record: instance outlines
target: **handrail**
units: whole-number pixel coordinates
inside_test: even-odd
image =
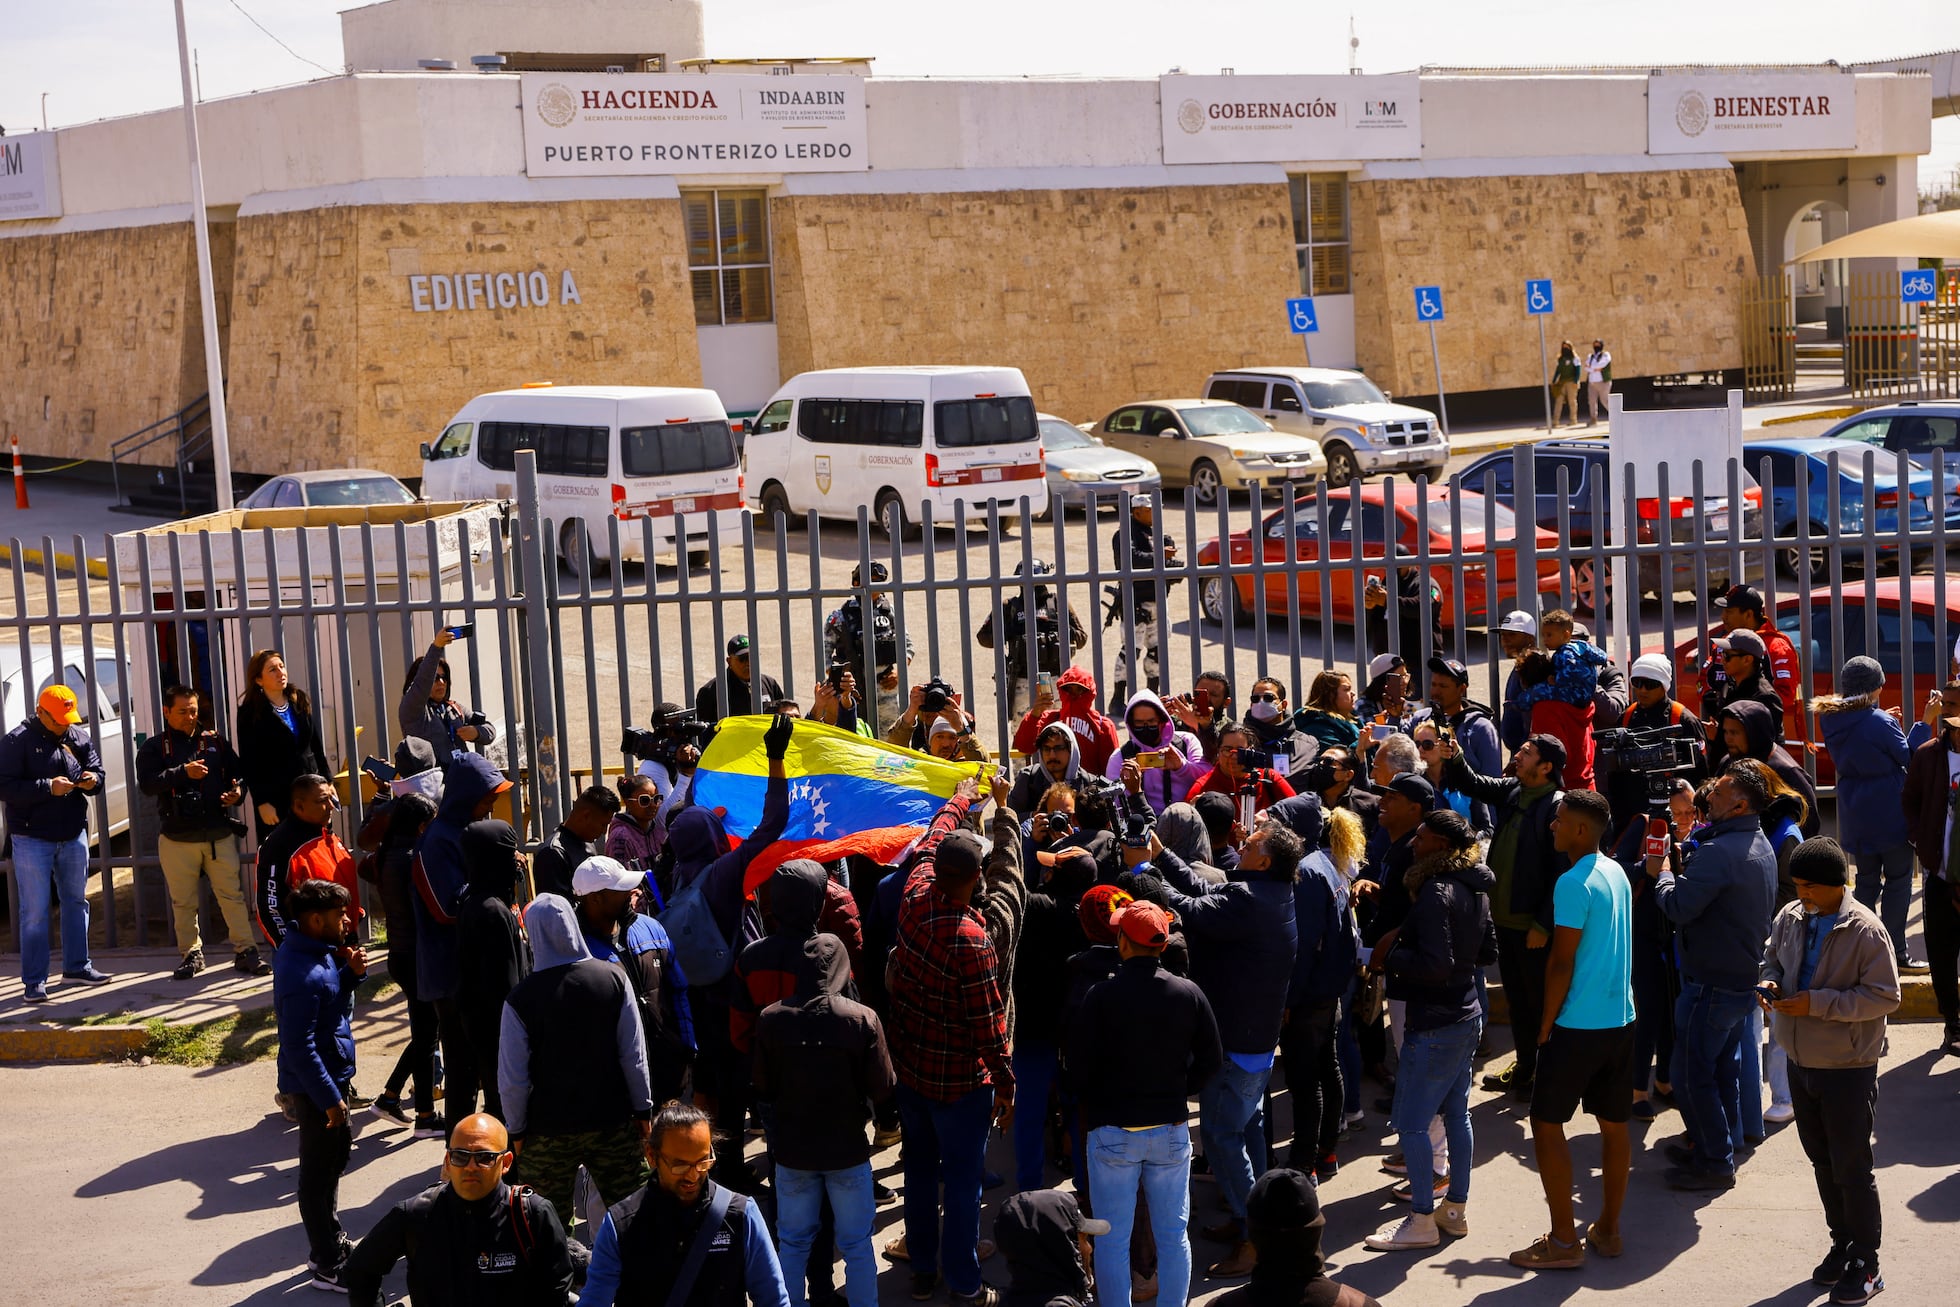
[[[115,441],[110,445],[112,482],[118,503],[127,503],[120,489],[120,465],[123,460],[155,443],[175,437],[178,445],[173,460],[177,473],[181,514],[188,512],[188,496],[185,482],[188,469],[194,457],[210,447],[210,407],[208,392],[192,400],[178,411]],[[202,418],[207,424],[193,433],[193,427]]]

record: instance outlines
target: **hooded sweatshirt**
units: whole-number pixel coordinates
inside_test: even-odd
[[[435,818],[424,831],[416,848],[415,868],[418,987],[422,999],[433,1001],[455,997],[459,988],[457,924],[461,898],[469,880],[467,856],[463,846],[463,832],[474,819],[474,809],[484,797],[506,783],[500,772],[479,754],[459,753],[447,772],[442,800]]]
[[[791,859],[777,868],[763,885],[769,933],[744,947],[735,961],[730,1020],[731,1041],[737,1053],[749,1052],[755,1020],[762,1010],[805,989],[811,981],[804,945],[817,935],[819,919],[826,902],[830,878],[821,864],[808,859]]]
[[[522,874],[517,834],[507,822],[491,819],[471,823],[463,832],[462,843],[470,878],[458,905],[457,939],[458,999],[473,1040],[484,1041],[483,1048],[494,1049],[505,998],[529,970],[529,949],[513,906]]]
[[[1216,865],[1210,835],[1202,817],[1191,803],[1175,803],[1166,807],[1155,822],[1155,831],[1161,843],[1191,866],[1198,874],[1211,881],[1222,883],[1226,878]]]
[[[1381,1307],[1376,1299],[1328,1278],[1321,1243],[1325,1223],[1313,1177],[1295,1170],[1273,1169],[1254,1184],[1246,1203],[1248,1232],[1258,1254],[1250,1281],[1218,1297],[1218,1307],[1333,1307],[1343,1303],[1350,1307]]]
[[[1388,997],[1406,1001],[1409,1031],[1436,1029],[1474,1019],[1482,1013],[1476,985],[1477,968],[1497,961],[1497,940],[1488,897],[1495,886],[1494,873],[1479,861],[1475,845],[1461,850],[1447,850],[1416,859],[1403,879],[1414,899],[1384,966]]]
[[[621,970],[589,956],[572,904],[557,895],[544,894],[528,905],[524,919],[537,968],[511,991],[503,1009],[497,1071],[506,1125],[513,1140],[526,1134],[559,1135],[618,1129],[633,1117],[649,1117],[652,1107],[647,1061],[637,1006]]]
[[[1020,813],[1032,813],[1039,808],[1041,798],[1052,784],[1074,782],[1082,771],[1082,752],[1079,740],[1065,723],[1052,722],[1037,732],[1031,749],[1032,761],[1019,772],[1009,795],[1008,806]],[[1059,781],[1050,774],[1039,755],[1039,746],[1049,738],[1051,731],[1068,739],[1070,754],[1062,777]]]
[[[1143,794],[1153,812],[1160,813],[1171,804],[1185,801],[1191,790],[1212,770],[1204,760],[1201,745],[1195,735],[1179,728],[1159,697],[1147,689],[1132,695],[1125,708],[1125,722],[1131,737],[1109,759],[1103,770],[1108,779],[1117,780],[1124,763],[1142,753],[1173,749],[1183,757],[1182,765],[1176,769],[1146,768],[1143,773]],[[1134,711],[1140,704],[1154,707],[1162,723],[1148,738],[1132,724]]]
[[[1814,786],[1799,764],[1779,745],[1781,719],[1758,702],[1743,700],[1731,704],[1722,711],[1720,720],[1734,719],[1742,724],[1748,744],[1747,756],[1765,762],[1777,776],[1803,797],[1806,807],[1806,815],[1800,827],[1805,838],[1815,837],[1821,829],[1817,795]],[[1902,768],[1892,788],[1893,795],[1902,789],[1904,777]],[[1733,754],[1723,758],[1721,766],[1737,759]],[[1884,810],[1890,813],[1897,804],[1894,799]],[[1845,807],[1841,800],[1840,811]]]
[[[1910,841],[1899,820],[1898,797],[1903,790],[1910,753],[1900,724],[1879,706],[1875,697],[1848,699],[1832,697],[1818,700],[1819,724],[1836,771],[1838,841],[1851,854],[1874,854]]]
[[[747,868],[757,855],[780,837],[789,818],[788,780],[771,777],[767,783],[761,816],[752,833],[731,851],[721,818],[715,810],[699,806],[690,807],[673,816],[667,840],[674,857],[674,886],[677,891],[706,876],[703,893],[724,939],[732,948],[740,945]],[[728,978],[701,989],[701,998],[727,1003],[732,980]]]
[[[895,1077],[880,1022],[871,1009],[849,997],[850,969],[847,951],[835,936],[815,933],[800,942],[798,970],[806,977],[800,990],[767,1006],[757,1019],[754,1035],[754,1076],[758,1099],[772,1105],[768,1129],[770,1154],[778,1164],[801,1171],[824,1172],[864,1166],[871,1154],[866,1132],[871,1104],[884,1102],[894,1094]]]
[[[1088,1277],[1082,1261],[1077,1234],[1081,1218],[1075,1196],[1060,1190],[1044,1189],[1018,1194],[1005,1201],[997,1217],[994,1231],[1001,1253],[1009,1265],[1010,1283],[1003,1297],[1007,1307],[1044,1307],[1059,1300],[1085,1304],[1090,1296]]]
[[[1056,684],[1058,702],[1056,707],[1026,715],[1017,728],[1013,741],[1014,751],[1023,755],[1032,754],[1039,734],[1049,723],[1060,722],[1069,727],[1077,742],[1081,764],[1094,774],[1103,774],[1111,755],[1121,743],[1117,724],[1097,710],[1098,692],[1094,677],[1083,668],[1071,667],[1060,674]]]
[[[1029,869],[1039,883],[1027,893],[1025,913],[1013,967],[1011,989],[1015,1000],[1017,1041],[1057,1047],[1062,1038],[1061,1005],[1055,999],[1065,991],[1068,958],[1088,946],[1077,915],[1081,897],[1095,880],[1096,870],[1092,858],[1076,855],[1060,858],[1052,868],[1033,863]]]

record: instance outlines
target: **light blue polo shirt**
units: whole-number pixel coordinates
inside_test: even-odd
[[[1632,912],[1630,884],[1622,868],[1612,858],[1596,854],[1580,860],[1556,882],[1554,897],[1554,926],[1581,930],[1571,984],[1555,1023],[1570,1029],[1617,1029],[1634,1022],[1635,1014],[1631,984]]]

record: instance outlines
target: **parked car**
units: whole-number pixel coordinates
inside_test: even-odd
[[[1831,530],[1831,456],[1837,456],[1837,528],[1844,535],[1873,534],[1890,539],[1874,548],[1878,560],[1897,562],[1902,474],[1909,531],[1932,531],[1937,510],[1949,530],[1960,530],[1960,458],[1937,490],[1931,469],[1910,456],[1861,442],[1821,438],[1751,442],[1746,448],[1746,460],[1753,468],[1769,462],[1771,482],[1771,526],[1777,537],[1799,534],[1799,484],[1807,486],[1805,508],[1811,537],[1821,537]],[[1805,551],[1793,545],[1776,551],[1781,570],[1795,578],[1807,566],[1802,579],[1814,584],[1828,579],[1830,549],[1818,542]],[[1845,564],[1863,564],[1867,546],[1847,543],[1836,551]],[[1865,485],[1872,489],[1873,513],[1869,526],[1865,519]],[[1873,463],[1869,484],[1864,471],[1867,455]]]
[[[1208,507],[1217,504],[1221,492],[1259,488],[1276,489],[1289,482],[1311,489],[1325,476],[1328,464],[1318,444],[1304,437],[1278,432],[1253,412],[1235,403],[1206,399],[1170,399],[1135,403],[1115,409],[1099,424],[1086,424],[1083,428],[1120,450],[1146,458],[1159,469],[1165,486],[1189,486],[1196,504]]]
[[[1916,719],[1928,693],[1946,681],[1954,638],[1960,634],[1960,588],[1939,589],[1935,576],[1912,576],[1902,603],[1902,579],[1894,575],[1840,588],[1841,606],[1834,621],[1829,586],[1777,599],[1774,625],[1796,646],[1807,680],[1806,694],[1811,699],[1834,693],[1835,672],[1850,658],[1864,654],[1877,659],[1887,676],[1879,701],[1886,707],[1899,707],[1908,730]],[[1799,705],[1786,704],[1784,731],[1792,755],[1807,752],[1815,755],[1817,780],[1824,785],[1834,780],[1834,769],[1818,734]],[[1679,696],[1692,705],[1699,701],[1701,660],[1706,651],[1697,636],[1679,643],[1673,652]],[[1908,644],[1911,652],[1911,684],[1906,683],[1905,663]],[[1943,639],[1936,624],[1941,609],[1945,612]],[[1803,635],[1804,609],[1809,608],[1809,635]],[[1870,625],[1876,625],[1876,642],[1871,639]]]
[[[112,647],[97,646],[85,652],[79,643],[63,645],[58,668],[51,645],[39,640],[29,643],[25,670],[19,645],[0,646],[0,733],[9,730],[34,714],[41,691],[58,682],[75,691],[83,717],[82,728],[89,733],[102,756],[109,836],[122,833],[129,825],[129,778],[124,755],[124,736],[132,727],[128,720],[128,663],[117,658]],[[87,687],[87,662],[92,662],[97,684],[96,712],[92,714]],[[104,833],[92,809],[90,826],[91,842],[99,840]],[[0,845],[5,841],[5,811],[0,809]]]
[[[237,504],[240,509],[251,509],[392,505],[413,503],[416,497],[394,476],[374,469],[328,469],[282,474],[267,481]]]
[[[1602,438],[1546,441],[1534,447],[1534,518],[1539,526],[1557,532],[1561,529],[1561,504],[1568,505],[1563,521],[1575,550],[1592,546],[1597,538],[1610,541],[1615,509],[1624,496],[1613,491],[1608,443]],[[1660,541],[1693,542],[1698,516],[1705,541],[1729,540],[1734,525],[1725,469],[1705,471],[1704,495],[1697,506],[1690,485],[1669,488],[1689,493],[1670,495],[1666,537],[1657,529],[1661,519],[1658,497],[1636,501],[1636,543],[1651,545]],[[1494,498],[1506,508],[1516,508],[1515,466],[1512,451],[1502,449],[1476,460],[1459,474],[1459,485]],[[1594,558],[1573,557],[1577,605],[1595,612],[1611,595],[1610,566],[1603,588],[1596,587]],[[1739,478],[1744,502],[1742,539],[1760,538],[1761,491],[1750,471],[1755,463],[1747,457]],[[1731,554],[1717,552],[1706,555],[1705,580],[1709,594],[1723,593],[1733,583]],[[1697,589],[1696,555],[1685,553],[1671,559],[1669,594]],[[1660,596],[1662,560],[1657,556],[1640,560],[1639,593]],[[1761,580],[1763,564],[1759,553],[1745,556],[1744,579]],[[1605,512],[1595,521],[1593,506],[1596,486]],[[1565,476],[1565,499],[1559,497],[1560,472]]]
[[[1038,414],[1051,513],[1069,507],[1086,508],[1091,495],[1096,496],[1098,506],[1114,506],[1123,492],[1144,497],[1159,489],[1163,481],[1155,465],[1141,457],[1108,447],[1099,438],[1058,417],[1047,414]]]
[[[1960,402],[1919,402],[1909,401],[1870,409],[1839,423],[1823,433],[1823,438],[1853,440],[1915,455],[1930,455],[1934,449],[1944,450],[1947,463],[1960,472]],[[1931,456],[1921,459],[1930,466]]]
[[[1313,439],[1320,445],[1328,463],[1327,482],[1342,488],[1356,478],[1396,472],[1442,481],[1450,447],[1434,414],[1422,409],[1392,402],[1369,378],[1358,372],[1338,369],[1278,366],[1240,369],[1213,373],[1206,383],[1205,396],[1235,402],[1261,416],[1276,429]]]
[[[1444,483],[1427,485],[1427,548],[1432,557],[1431,575],[1442,593],[1441,621],[1445,627],[1489,625],[1492,604],[1489,554],[1496,551],[1496,580],[1504,608],[1517,607],[1517,550],[1505,547],[1521,528],[1512,512],[1471,491],[1454,491]],[[1266,515],[1261,524],[1261,559],[1270,570],[1263,577],[1266,613],[1353,624],[1356,583],[1354,568],[1337,569],[1328,575],[1331,608],[1323,615],[1321,575],[1297,572],[1298,604],[1294,606],[1292,578],[1283,569],[1288,557],[1289,522],[1285,508]],[[1304,562],[1354,558],[1351,492],[1325,492],[1327,538],[1321,538],[1321,496],[1296,503],[1291,523],[1295,559]],[[1241,624],[1254,616],[1254,576],[1249,573],[1232,577],[1206,576],[1199,591],[1203,618],[1214,624]],[[1387,487],[1377,483],[1361,488],[1362,559],[1387,558],[1389,547]],[[1570,578],[1548,552],[1558,544],[1554,532],[1535,527],[1537,592],[1546,607],[1557,605],[1562,583],[1569,587]],[[1393,548],[1414,554],[1419,544],[1418,496],[1413,487],[1398,485],[1395,493]],[[1235,567],[1252,565],[1253,555],[1249,534],[1241,531],[1229,537],[1230,563]],[[1224,553],[1216,537],[1200,547],[1198,566],[1217,568]],[[1463,612],[1457,610],[1453,583],[1460,573],[1463,584]],[[1452,500],[1460,506],[1461,532],[1452,533]],[[1487,514],[1495,521],[1495,536],[1486,536]]]

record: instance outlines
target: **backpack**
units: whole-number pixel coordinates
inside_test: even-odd
[[[707,875],[705,870],[689,883],[675,891],[659,919],[672,942],[672,951],[691,987],[715,984],[727,976],[732,968],[733,956],[730,946],[713,914],[705,894],[704,885]]]

